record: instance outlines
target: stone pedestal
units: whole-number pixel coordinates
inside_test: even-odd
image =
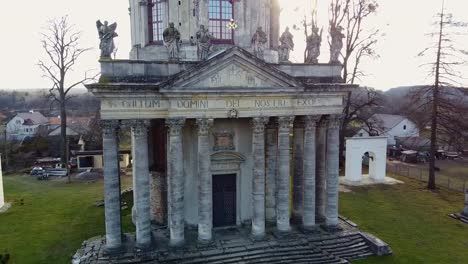
[[[112,254],[120,251],[122,247],[121,209],[120,188],[119,161],[117,130],[120,122],[113,120],[108,121],[102,121],[103,140],[104,182],[105,219],[106,233],[106,252]]]
[[[133,182],[135,214],[136,236],[136,247],[140,249],[146,249],[151,247],[152,240],[151,229],[150,202],[150,177],[148,163],[148,128],[149,122],[137,120],[130,123],[132,135],[133,168]]]
[[[209,130],[213,123],[213,119],[197,119],[198,133],[198,161],[199,197],[199,212],[198,216],[199,220],[198,227],[198,240],[203,243],[209,243],[212,239],[212,228],[213,224],[212,221],[213,217],[212,184],[211,161],[210,149]]]
[[[253,180],[252,185],[253,191],[252,195],[253,203],[252,232],[252,236],[257,239],[263,238],[265,235],[265,125],[268,123],[269,117],[254,117],[252,120],[253,131],[252,140],[252,144],[253,168]]]
[[[288,232],[291,230],[290,223],[290,152],[290,131],[295,117],[286,116],[288,117],[278,117],[278,165],[277,192],[277,228],[279,232]]]
[[[169,166],[168,170],[170,174],[168,176],[170,184],[169,193],[170,198],[169,202],[170,210],[169,209],[170,216],[169,218],[170,222],[169,226],[170,232],[170,246],[175,247],[182,246],[185,242],[185,234],[184,230],[185,226],[184,219],[184,185],[183,158],[182,129],[185,123],[185,119],[168,119],[166,123],[169,129],[169,147],[168,160]]]

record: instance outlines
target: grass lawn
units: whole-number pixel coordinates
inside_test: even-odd
[[[443,264],[468,263],[468,226],[449,218],[447,214],[461,211],[463,207],[463,197],[461,193],[442,190],[435,193],[424,190],[425,184],[403,177],[395,177],[406,183],[402,185],[390,186],[379,186],[360,188],[353,188],[353,192],[340,194],[340,213],[357,223],[362,230],[370,232],[390,244],[394,252],[393,256],[381,258],[370,258],[356,263],[439,263]]]
[[[450,193],[443,190],[437,193],[425,191],[422,184],[405,178],[399,178],[407,183],[403,185],[354,188],[352,193],[340,193],[340,213],[354,221],[364,230],[372,233],[389,243],[394,252],[394,256],[379,258],[371,258],[356,263],[468,263],[468,225],[464,225],[448,217],[446,214],[462,210],[463,198],[461,193]],[[6,197],[9,202],[13,202],[13,207],[5,214],[0,214],[0,252],[9,252],[12,256],[12,263],[61,263],[70,263],[70,257],[79,248],[82,241],[97,235],[104,234],[104,213],[102,207],[98,208],[94,205],[103,195],[102,182],[92,183],[78,183],[66,184],[62,182],[41,182],[29,177],[21,176],[4,176]],[[133,228],[130,222],[130,208],[123,211],[124,219],[124,231],[132,232]],[[123,179],[123,186],[131,185],[131,179],[127,177]]]
[[[13,204],[7,213],[0,215],[0,254],[7,252],[11,255],[11,263],[70,263],[70,258],[79,247],[83,241],[94,236],[104,234],[104,212],[103,207],[98,207],[94,204],[103,197],[103,182],[91,183],[75,183],[67,184],[63,182],[51,181],[37,181],[34,177],[24,176],[4,176],[4,186],[7,201]],[[126,210],[124,220],[124,227],[131,232],[130,217],[130,210]],[[123,186],[128,186],[132,180],[128,177],[123,177]]]

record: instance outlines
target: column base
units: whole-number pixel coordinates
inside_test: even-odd
[[[122,254],[125,253],[125,247],[122,245],[118,247],[110,247],[104,246],[103,254],[106,256],[117,256]]]
[[[154,249],[153,245],[154,243],[152,242],[148,244],[140,245],[136,244],[135,247],[135,251],[140,253],[149,252],[153,250]]]
[[[324,225],[324,227],[323,227],[326,231],[330,233],[334,233],[339,232],[344,230],[338,225]]]
[[[198,238],[198,244],[202,245],[203,246],[207,246],[213,244],[213,239],[204,239]]]
[[[317,234],[321,233],[321,229],[319,225],[315,225],[313,226],[302,226],[300,227],[300,231],[305,234]]]
[[[277,230],[273,232],[273,236],[277,238],[278,239],[286,239],[290,237],[291,236],[291,232],[289,231],[281,231]]]
[[[266,234],[264,233],[260,234],[250,234],[250,239],[253,241],[264,241],[266,237]]]
[[[169,245],[169,247],[175,249],[184,247],[185,243],[185,240],[183,239],[181,240],[170,240]]]

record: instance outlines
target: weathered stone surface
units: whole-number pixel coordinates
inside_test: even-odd
[[[339,129],[341,120],[339,115],[335,116],[332,116],[329,121],[327,144],[327,171],[328,173],[326,183],[327,181],[326,212],[326,225],[331,229],[338,228],[338,209],[339,177]]]
[[[101,254],[104,238],[99,238],[86,241],[73,258],[72,263],[76,264],[91,263],[141,263],[146,261],[150,263],[155,260],[160,264],[185,263],[189,264],[200,263],[212,264],[221,263],[329,263],[348,263],[348,261],[373,255],[371,247],[367,242],[367,238],[357,230],[341,222],[346,231],[330,234],[321,230],[313,237],[293,230],[288,239],[279,240],[272,236],[273,229],[266,230],[265,240],[255,242],[246,240],[243,235],[250,231],[246,229],[238,229],[232,235],[225,231],[215,231],[214,243],[205,249],[194,247],[197,242],[197,237],[188,232],[186,246],[175,251],[168,251],[164,245],[158,246],[153,252],[141,253],[131,250],[134,239],[131,235],[125,239],[127,251],[116,257],[105,256]],[[155,236],[159,238],[164,237],[163,231],[156,231]]]
[[[252,229],[252,236],[256,238],[256,239],[264,237],[265,233],[265,125],[269,122],[269,117],[252,118],[253,133],[252,138],[252,155],[254,159],[253,174],[252,180],[253,178],[252,186],[253,190],[252,194],[253,206]]]
[[[120,187],[119,170],[118,147],[117,131],[119,124],[117,121],[102,121],[103,139],[103,158],[106,165],[104,168],[104,186],[106,233],[106,247],[110,253],[121,249],[122,244],[121,235],[122,237],[121,218],[120,214],[121,212]]]
[[[266,173],[265,200],[265,213],[266,221],[272,223],[276,222],[276,180],[278,168],[277,163],[278,148],[277,141],[278,143],[277,127],[275,123],[272,123],[267,126],[266,133],[266,156],[265,160],[266,164]]]

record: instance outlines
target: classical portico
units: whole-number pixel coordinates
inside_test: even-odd
[[[281,66],[265,64],[241,48],[233,47],[197,67],[182,71],[171,78],[157,83],[118,83],[111,81],[124,73],[129,74],[124,78],[130,81],[137,78],[131,70],[142,68],[147,70],[160,66],[149,62],[128,63],[116,61],[101,61],[103,72],[110,82],[88,85],[89,89],[101,99],[101,115],[104,120],[105,195],[106,207],[106,241],[109,251],[118,249],[122,244],[121,235],[119,185],[117,154],[117,135],[120,128],[131,128],[132,139],[134,202],[134,216],[136,228],[136,246],[141,249],[149,248],[155,242],[151,236],[151,207],[150,192],[157,191],[150,189],[150,169],[154,161],[148,157],[158,157],[167,163],[167,220],[170,236],[170,245],[175,247],[182,246],[185,240],[185,230],[190,227],[197,227],[199,243],[208,243],[213,239],[212,229],[224,225],[250,225],[252,238],[260,239],[265,236],[266,223],[273,223],[279,233],[288,233],[294,223],[309,231],[321,225],[334,229],[338,227],[338,140],[340,115],[343,99],[350,87],[340,83],[304,83],[284,71],[280,71]],[[167,145],[165,153],[153,153],[155,148],[149,144],[148,136],[160,133],[167,135],[161,144]],[[310,75],[322,72],[339,72],[339,66],[316,65]],[[301,197],[293,199],[293,206],[300,218],[298,222],[292,222],[290,197]],[[291,188],[291,177],[300,177],[299,181]],[[163,122],[165,126],[152,126],[155,120]],[[293,142],[301,142],[301,148],[294,147]]]

